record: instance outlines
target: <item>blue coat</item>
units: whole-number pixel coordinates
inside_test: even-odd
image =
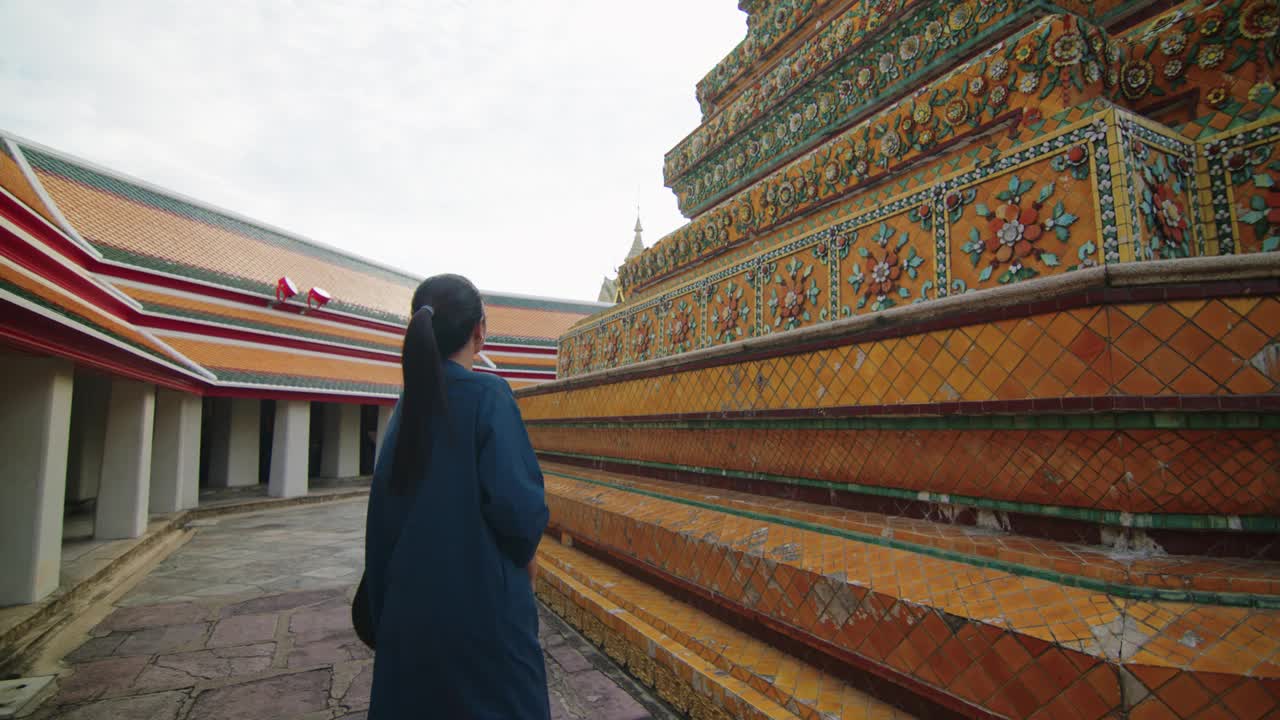
[[[436,718],[444,720],[547,720],[550,716],[543,652],[539,644],[536,605],[527,569],[548,521],[541,473],[510,386],[500,377],[473,372],[446,360],[448,421],[429,436],[408,441],[433,443],[430,470],[417,480],[414,495],[394,497],[389,491],[394,452],[399,436],[399,407],[392,415],[378,456],[368,507],[366,543],[366,579],[377,644],[369,720]]]

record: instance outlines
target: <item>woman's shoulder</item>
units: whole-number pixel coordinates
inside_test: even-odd
[[[495,394],[500,397],[513,397],[513,392],[507,381],[501,377],[490,373],[464,370],[450,376],[451,382],[460,383],[468,392],[473,392],[482,397],[487,397]]]

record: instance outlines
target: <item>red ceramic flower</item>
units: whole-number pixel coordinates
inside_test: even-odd
[[[723,304],[713,312],[712,322],[718,336],[737,328],[740,316],[739,297],[729,295]]]
[[[612,334],[608,339],[606,347],[606,361],[611,367],[616,366],[621,347],[621,337],[616,334]]]
[[[1010,203],[1005,203],[995,210],[989,222],[989,234],[985,241],[987,251],[994,253],[998,263],[1007,263],[1015,258],[1023,258],[1033,254],[1034,244],[1042,234],[1043,230],[1039,222],[1039,211],[1033,207],[1023,208]]]
[[[1156,208],[1156,221],[1165,238],[1178,245],[1183,243],[1188,226],[1188,222],[1185,211],[1178,197],[1170,188],[1168,184],[1162,183],[1155,188],[1154,199],[1154,204]]]
[[[645,358],[648,352],[651,340],[648,325],[644,325],[636,330],[634,344],[636,357]]]
[[[688,341],[691,329],[691,314],[687,311],[675,313],[672,320],[672,326],[670,332],[671,341],[673,345],[682,345]]]
[[[804,312],[806,298],[803,286],[804,277],[799,274],[794,278],[784,275],[779,287],[780,291],[778,301],[777,314],[784,321],[801,318]]]
[[[902,269],[895,249],[886,248],[883,255],[877,258],[874,252],[866,259],[866,276],[868,281],[864,295],[869,299],[877,299],[886,297],[895,289],[897,281],[901,277]]]

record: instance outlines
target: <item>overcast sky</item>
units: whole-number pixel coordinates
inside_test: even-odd
[[[595,300],[603,275],[619,265],[629,247],[638,199],[649,245],[684,222],[661,176],[662,156],[700,121],[693,85],[745,35],[745,17],[734,0],[153,0],[0,0],[0,127],[30,139],[252,217],[415,273],[462,272],[486,289]]]

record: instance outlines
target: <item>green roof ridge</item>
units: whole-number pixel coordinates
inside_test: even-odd
[[[491,306],[545,310],[572,313],[580,313],[588,315],[614,306],[589,302],[514,295],[497,292],[482,291],[482,295],[486,303]]]
[[[398,395],[401,391],[401,385],[395,385],[338,380],[296,375],[267,373],[212,367],[207,367],[223,382],[232,382],[244,384],[267,385],[315,390],[330,390],[348,393],[361,393],[385,395]]]

